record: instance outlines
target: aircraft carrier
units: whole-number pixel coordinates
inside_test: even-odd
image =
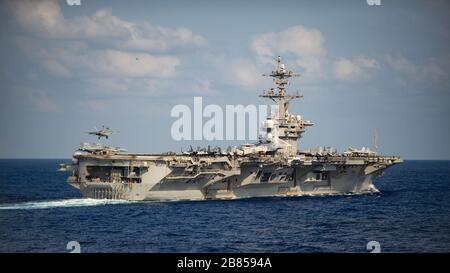
[[[191,150],[183,153],[149,154],[141,154],[127,153],[124,149],[98,144],[82,143],[81,147],[73,154],[72,163],[61,164],[59,170],[69,172],[68,183],[81,191],[82,195],[87,198],[107,199],[142,200],[188,200],[229,199],[255,197],[351,194],[373,193],[378,191],[373,183],[376,177],[382,175],[385,169],[403,161],[399,156],[383,156],[368,148],[355,149],[350,148],[340,154],[330,147],[298,151],[298,141],[307,128],[314,124],[300,116],[291,114],[288,109],[291,100],[303,97],[297,93],[288,95],[286,88],[289,78],[300,75],[286,69],[279,56],[276,69],[266,76],[274,77],[275,87],[264,92],[260,96],[271,100],[278,105],[276,113],[270,113],[262,125],[263,135],[257,143],[238,146],[224,151],[220,148]],[[88,132],[99,137],[107,137],[112,132],[108,127],[95,132]]]

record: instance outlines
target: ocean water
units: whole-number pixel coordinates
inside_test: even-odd
[[[135,202],[82,199],[78,191],[72,188],[65,182],[67,174],[56,172],[57,165],[66,160],[0,160],[0,252],[68,252],[66,246],[69,241],[80,242],[81,252],[369,252],[366,247],[369,241],[378,241],[382,252],[450,252],[450,161],[408,161],[388,169],[383,177],[377,178],[376,185],[381,192],[377,194],[312,197],[278,198],[260,198],[226,201],[164,202]]]

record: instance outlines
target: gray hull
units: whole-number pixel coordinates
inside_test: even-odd
[[[222,164],[216,164],[216,168],[200,168],[194,173],[190,172],[192,165],[171,166],[171,158],[161,156],[157,159],[148,159],[148,156],[133,156],[133,160],[123,159],[79,157],[73,169],[74,175],[69,177],[68,182],[73,186],[79,189],[84,197],[100,199],[149,200],[163,201],[168,200],[191,200],[230,199],[275,196],[292,196],[335,195],[351,193],[355,194],[372,193],[377,191],[373,183],[375,177],[382,174],[385,168],[402,161],[400,159],[388,157],[350,159],[345,157],[334,160],[327,159],[326,163],[315,162],[310,159],[303,162],[288,163],[274,162],[243,162],[237,163],[226,158],[190,158],[194,166],[200,166],[194,163],[200,161],[204,162],[212,161],[216,163],[226,161],[231,162],[231,167],[221,168]]]

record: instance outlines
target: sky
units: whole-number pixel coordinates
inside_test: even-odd
[[[302,77],[292,80],[288,90],[301,92],[305,98],[291,103],[290,111],[314,122],[300,140],[299,149],[330,145],[342,151],[348,147],[374,146],[374,134],[378,136],[379,153],[390,155],[399,155],[406,159],[450,159],[449,126],[450,86],[450,2],[445,0],[421,1],[381,0],[381,6],[369,6],[365,0],[332,1],[146,1],[81,0],[81,5],[68,5],[66,1],[18,1],[0,1],[0,158],[69,158],[82,142],[97,141],[85,132],[104,125],[120,131],[103,143],[126,148],[131,152],[150,152],[178,151],[191,145],[238,145],[243,141],[175,141],[171,136],[171,126],[177,120],[170,116],[171,109],[178,104],[193,105],[193,96],[202,96],[204,104],[230,105],[269,104],[258,96],[265,89],[272,87],[271,80],[261,76],[274,68],[274,58],[280,54],[288,69],[301,73]]]

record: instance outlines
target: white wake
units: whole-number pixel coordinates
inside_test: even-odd
[[[99,199],[81,198],[76,199],[68,199],[45,201],[35,201],[19,203],[4,204],[0,204],[0,210],[9,210],[32,209],[45,209],[63,207],[72,207],[95,206],[101,205],[118,204],[129,203],[132,201],[122,200]]]

